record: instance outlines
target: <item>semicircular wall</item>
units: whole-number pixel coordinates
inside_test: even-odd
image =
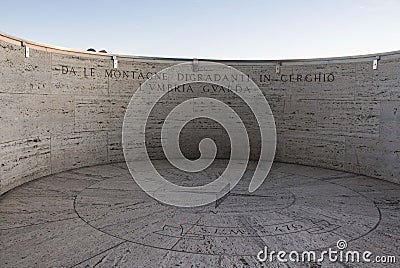
[[[121,144],[121,128],[126,107],[132,95],[149,76],[169,66],[189,60],[116,56],[119,65],[114,69],[112,55],[63,50],[20,40],[0,33],[0,160],[0,194],[28,181],[47,175],[84,166],[124,161]],[[255,61],[218,61],[234,67],[251,77],[260,88],[271,106],[277,126],[277,161],[309,165],[352,172],[400,183],[400,52],[379,54],[378,68],[373,70],[373,63],[377,55],[309,60]],[[168,101],[175,104],[185,93],[185,89],[169,93]],[[223,136],[210,125],[210,133],[223,141]],[[29,47],[29,57],[26,57],[26,47]],[[225,94],[214,90],[215,95]]]

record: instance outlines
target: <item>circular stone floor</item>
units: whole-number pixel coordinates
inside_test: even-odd
[[[255,163],[251,163],[242,180],[230,193],[215,203],[199,208],[178,208],[161,204],[144,193],[132,179],[124,163],[83,168],[49,176],[25,184],[0,197],[0,267],[213,267],[250,267],[261,266],[255,255],[266,246],[270,250],[301,251],[310,250],[321,251],[330,247],[336,249],[337,240],[347,240],[349,250],[370,251],[375,255],[397,255],[400,251],[400,186],[395,184],[355,174],[291,164],[275,163],[266,181],[256,192],[249,194],[247,190]],[[213,180],[221,174],[226,163],[221,160],[205,171],[192,175],[178,173],[163,161],[156,162],[159,172],[175,183],[186,185],[200,185]],[[275,262],[264,264],[268,267],[308,267],[297,263],[280,264]],[[339,263],[324,263],[325,267],[349,267]]]

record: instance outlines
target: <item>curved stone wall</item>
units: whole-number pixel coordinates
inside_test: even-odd
[[[121,130],[124,113],[131,96],[148,77],[164,68],[188,60],[117,56],[118,67],[114,69],[112,55],[63,50],[23,41],[0,33],[0,121],[1,125],[0,138],[0,194],[28,181],[47,175],[84,166],[123,161],[121,142]],[[371,68],[376,55],[343,58],[279,61],[219,61],[234,67],[250,76],[262,90],[272,109],[276,120],[278,141],[276,160],[342,170],[362,174],[400,183],[400,52],[379,54],[378,69]],[[223,158],[229,155],[224,131],[211,122],[194,122],[185,129],[190,138],[183,136],[182,142],[185,155],[195,158],[198,153],[196,139],[201,139],[204,133],[213,137],[220,148],[218,157]],[[205,94],[223,99],[244,113],[251,126],[251,118],[241,104],[223,90],[195,84],[191,91],[183,88],[170,91],[159,108],[173,106],[190,95]],[[155,158],[163,157],[158,144],[154,142],[153,147]],[[250,130],[253,145],[257,145],[257,131]],[[155,124],[162,122],[162,117],[158,118],[155,110]],[[258,150],[254,150],[251,158],[256,158]],[[30,48],[28,57],[26,57],[26,46]],[[193,131],[200,127],[207,131]]]

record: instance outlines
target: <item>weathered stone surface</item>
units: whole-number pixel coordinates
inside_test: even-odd
[[[18,94],[0,93],[0,100],[2,104],[0,107],[0,120],[2,129],[0,136],[0,142],[5,142],[38,136],[38,128],[37,121],[39,113],[37,99],[37,95],[25,94]]]
[[[351,170],[352,172],[364,174],[370,174],[375,177],[388,180],[396,183],[400,183],[399,177],[400,171],[400,167],[395,163],[399,163],[400,159],[400,145],[398,141],[393,141],[379,140],[370,138],[350,137],[346,137],[346,170]]]
[[[122,127],[123,121],[125,114],[125,112],[130,100],[130,97],[122,96],[116,95],[118,96],[110,96],[109,100],[110,104],[109,117],[109,128],[113,131],[122,131]]]
[[[50,137],[42,137],[40,138],[31,138],[7,142],[0,144],[0,194],[1,194],[28,181],[51,174],[50,155]]]
[[[356,72],[357,89],[356,94],[356,99],[383,100],[400,100],[400,86],[398,81],[399,77],[400,67],[400,62],[398,58],[396,59],[390,59],[386,60],[382,59],[378,62],[378,70],[372,70],[371,66],[372,62],[357,63]]]
[[[108,97],[98,96],[75,96],[75,131],[76,133],[88,131],[96,131],[107,130],[109,129],[110,113],[110,101]]]
[[[124,96],[129,99],[140,87],[140,85],[153,75],[158,72],[165,68],[169,67],[172,64],[158,63],[144,62],[129,60],[120,60],[117,69],[109,69],[105,75],[109,78],[109,94],[112,95]]]
[[[104,163],[107,161],[107,133],[103,132],[96,133],[94,132],[83,132],[79,134],[56,136],[52,137],[51,142],[51,160],[52,172],[55,173],[84,166],[94,165]]]
[[[321,101],[318,103],[317,128],[317,133],[341,136],[375,137],[379,138],[379,116],[381,112],[380,109],[380,102],[372,101]]]
[[[25,51],[22,47],[7,43],[0,40],[0,88],[0,92],[5,93],[25,93],[44,94],[48,93],[51,87],[51,70],[48,68],[51,63],[51,54],[45,51],[31,50],[29,58],[25,58]]]
[[[74,109],[75,100],[73,95],[65,95],[61,98],[56,95],[37,95],[37,121],[38,135],[55,135],[73,133],[74,131],[74,126],[76,119],[76,113]]]
[[[108,150],[108,161],[113,162],[123,162],[124,158],[122,146],[122,128],[118,128],[116,131],[112,131],[108,132],[107,140]]]
[[[400,55],[394,53],[381,55],[377,70],[372,69],[372,57],[318,60],[267,62],[226,62],[253,79],[268,101],[274,115],[278,137],[276,160],[311,165],[349,171],[369,175],[399,183],[400,93],[399,85]],[[28,140],[38,139],[50,145],[46,157],[51,157],[51,165],[45,163],[43,174],[102,163],[123,161],[121,134],[123,120],[127,106],[134,92],[141,90],[140,85],[156,72],[183,61],[118,57],[118,68],[114,68],[111,55],[93,55],[53,50],[48,48],[31,47],[29,59],[25,57],[24,49],[19,42],[2,35],[0,39],[0,119],[0,153],[4,159],[3,168],[10,167],[10,159],[20,158],[23,145],[29,152],[31,145]],[[149,118],[147,132],[149,153],[155,160],[163,157],[157,130],[161,127],[168,112],[183,101],[195,97],[211,97],[225,102],[237,112],[246,125],[252,147],[258,147],[261,140],[257,125],[251,112],[235,94],[192,83],[192,90],[172,89],[164,96]],[[230,153],[230,142],[221,127],[210,121],[200,120],[189,124],[182,134],[181,147],[187,157],[198,158],[198,142],[207,135],[214,137],[219,149],[217,157],[228,158]],[[2,185],[18,185],[30,179],[22,170],[31,170],[33,174],[42,174],[42,170],[37,172],[30,161],[17,160],[15,171],[10,168],[1,180]],[[210,109],[219,114],[219,108],[203,106],[200,102],[194,109],[200,110]],[[251,150],[251,159],[258,159],[257,150]],[[276,64],[281,64],[277,73]],[[31,175],[32,180],[40,175]],[[137,146],[133,140],[131,146]]]
[[[96,95],[108,95],[108,78],[105,74],[105,70],[112,68],[112,63],[111,59],[99,59],[87,57],[81,57],[56,53],[52,53],[51,69],[52,75],[52,81],[51,94]],[[93,75],[91,75],[91,68],[93,68]]]
[[[399,140],[400,134],[400,101],[383,101],[381,102],[380,125],[380,135],[381,139],[389,141],[394,141]]]
[[[345,154],[345,138],[343,137],[330,135],[310,135],[306,132],[294,131],[292,134],[282,135],[282,143],[279,147],[283,147],[281,158],[285,161],[296,163],[300,163],[308,165],[313,165],[313,163],[318,162],[321,167],[334,167],[337,169],[343,169],[344,158]],[[300,160],[299,155],[301,155],[301,160]]]
[[[1,81],[0,86],[0,91],[4,93],[5,92],[24,92],[24,82],[25,80],[23,76],[24,54],[23,48],[19,46],[0,40],[0,77]]]

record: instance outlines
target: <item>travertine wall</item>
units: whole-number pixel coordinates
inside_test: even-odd
[[[66,170],[84,166],[123,161],[121,142],[121,128],[125,109],[132,95],[147,76],[183,60],[118,57],[118,68],[114,69],[110,55],[64,51],[35,44],[27,43],[30,48],[30,56],[25,58],[25,47],[21,46],[21,41],[0,34],[0,164],[0,194],[29,180]],[[280,72],[276,72],[277,61],[240,61],[222,62],[234,67],[247,74],[260,86],[272,109],[276,120],[278,141],[276,160],[330,168],[368,175],[400,183],[400,53],[380,54],[378,70],[372,70],[372,62],[376,55],[350,58],[292,61],[280,61]],[[188,147],[185,155],[196,156],[197,150],[191,142],[200,136],[194,130],[199,126],[216,139],[222,149],[219,158],[228,156],[223,131],[210,122],[195,123],[186,129],[190,137],[187,142],[183,136],[183,147]],[[177,104],[185,98],[185,90],[168,93],[165,105]],[[229,101],[229,96],[220,91],[209,93]],[[233,105],[240,103],[232,99]]]

